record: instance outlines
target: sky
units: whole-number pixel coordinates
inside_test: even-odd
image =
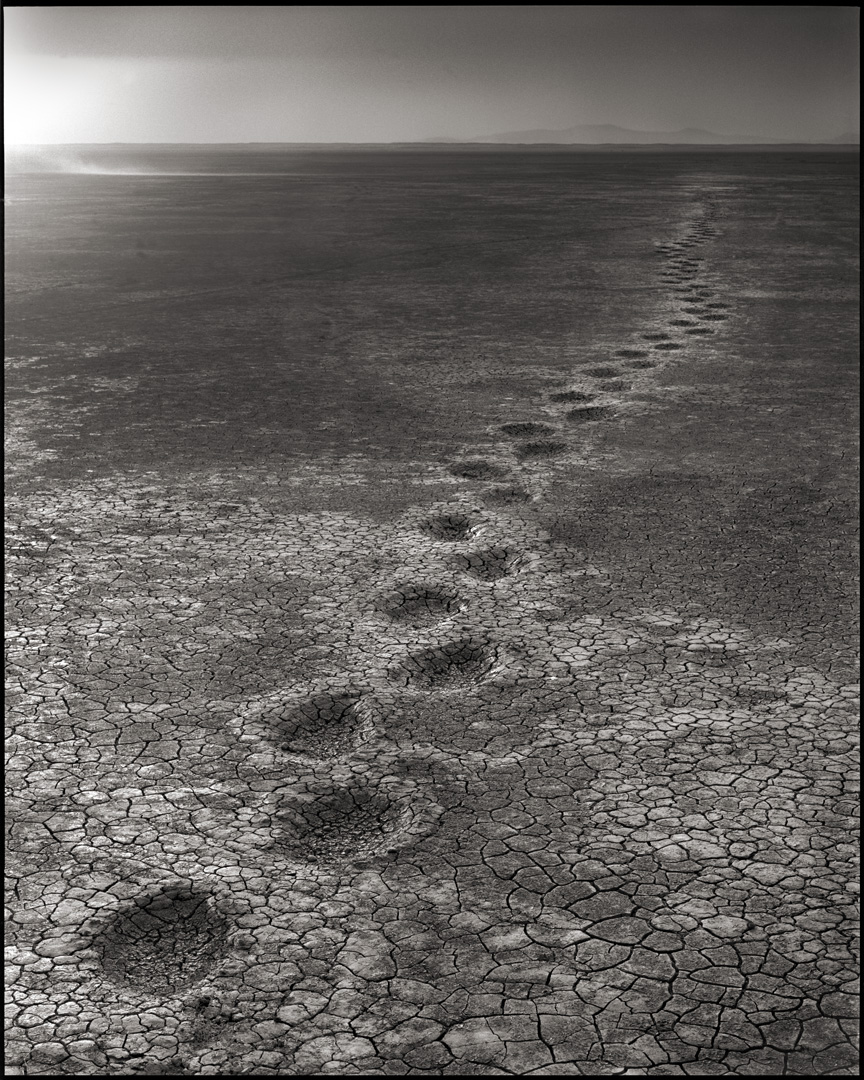
[[[826,140],[859,128],[858,8],[814,6],[505,6],[250,6],[5,7],[5,144],[101,142],[386,142],[444,137],[463,138],[535,128],[566,128],[581,124],[613,124],[636,130],[671,131],[693,126],[721,134],[808,141]]]

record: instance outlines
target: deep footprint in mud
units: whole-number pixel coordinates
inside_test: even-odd
[[[394,621],[420,626],[438,622],[461,610],[464,606],[456,590],[432,584],[413,584],[409,583],[395,588],[379,599],[376,607]]]
[[[441,514],[430,517],[420,524],[420,530],[429,536],[435,539],[448,542],[458,542],[464,540],[468,535],[475,522],[472,518],[464,514],[457,513]]]
[[[520,458],[525,459],[558,456],[568,451],[568,444],[557,440],[538,440],[520,444],[516,451]]]
[[[509,470],[504,466],[494,463],[482,458],[476,458],[454,463],[449,466],[449,472],[455,476],[467,479],[494,479],[501,478],[507,475]]]
[[[135,992],[167,997],[203,979],[215,968],[225,950],[229,927],[227,920],[218,913],[208,895],[188,887],[163,889],[140,898],[116,914],[107,928],[100,933],[93,943],[106,978]]]
[[[371,723],[362,704],[361,693],[352,687],[341,687],[315,693],[302,700],[289,704],[285,711],[270,721],[269,740],[274,743],[285,753],[313,761],[330,761],[344,756],[355,749],[364,734],[371,733]]]
[[[496,658],[493,650],[487,641],[473,637],[459,639],[436,646],[428,647],[409,654],[398,664],[389,669],[388,675],[391,680],[410,689],[426,691],[452,691],[467,688],[482,682],[493,666]]]
[[[613,377],[621,373],[618,368],[611,366],[598,366],[584,370],[584,374],[596,378],[604,378]]]
[[[500,429],[506,434],[510,436],[523,438],[533,436],[554,434],[556,429],[551,425],[540,422],[515,422],[502,425]]]
[[[606,420],[614,417],[614,410],[608,406],[596,405],[598,406],[590,406],[569,410],[566,414],[567,419],[574,422],[585,422]]]
[[[550,400],[554,402],[585,402],[593,400],[596,396],[595,394],[579,391],[571,391],[573,390],[555,393],[550,395]]]
[[[505,506],[523,504],[531,501],[531,493],[522,489],[515,486],[511,487],[500,487],[487,489],[482,494],[483,499],[491,506]]]
[[[485,581],[492,581],[501,579],[514,571],[519,566],[519,557],[502,547],[494,547],[478,552],[470,552],[464,555],[458,555],[452,561],[453,568]]]
[[[313,801],[284,809],[277,815],[280,835],[275,846],[294,860],[316,864],[326,869],[392,853],[405,837],[412,820],[410,806],[405,798],[396,798],[384,792],[358,784],[354,786],[334,787]]]

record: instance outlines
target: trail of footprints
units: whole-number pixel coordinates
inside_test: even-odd
[[[607,631],[597,617],[571,633],[563,623],[532,643],[525,612],[536,611],[537,625],[555,620],[547,609],[550,579],[548,537],[522,519],[458,501],[409,516],[387,550],[395,562],[358,597],[359,611],[346,612],[322,595],[320,617],[340,645],[341,673],[266,693],[239,711],[233,727],[243,745],[285,771],[281,784],[261,786],[257,835],[255,807],[233,831],[222,823],[209,838],[217,847],[253,859],[284,860],[302,874],[329,874],[346,883],[366,861],[390,857],[433,831],[442,808],[400,768],[415,752],[410,745],[388,742],[387,717],[410,701],[454,701],[486,684],[505,689],[527,679],[574,681],[598,657],[613,665],[629,650],[652,652],[652,635],[659,633],[686,658],[720,665],[718,686],[741,646],[720,625],[688,631],[679,618],[650,614],[634,637],[632,626]],[[208,887],[175,877],[168,885],[130,891],[128,902],[62,936],[47,939],[39,958],[71,954],[88,936],[105,979],[165,1000],[207,980],[231,952],[232,918]],[[656,248],[666,265],[660,279],[680,298],[680,310],[664,330],[651,330],[617,350],[612,359],[584,369],[577,385],[549,394],[549,408],[570,425],[610,419],[639,374],[651,372],[693,340],[712,335],[728,317],[729,305],[715,300],[701,259],[692,252],[716,234],[714,208],[709,205],[682,239]],[[565,928],[585,949],[584,992],[590,995],[595,945],[597,972],[607,971],[616,948],[624,961],[639,938],[618,889],[581,901],[583,916],[609,927],[606,939],[586,941],[588,933]],[[675,970],[664,954],[689,924],[712,928],[716,955],[746,926],[744,919],[718,916],[710,903],[689,902],[688,913],[654,924],[652,952],[636,948],[646,975],[668,981]],[[646,852],[654,845],[668,860],[713,859],[724,853],[709,830],[694,840],[657,810],[642,832]],[[642,827],[646,802],[637,794],[617,795],[615,783],[598,781],[593,812],[595,833],[607,844],[621,825]],[[570,450],[555,422],[520,420],[502,425],[519,461],[553,458]],[[737,680],[738,725],[744,728],[749,709],[772,709],[786,697],[764,681],[750,684]],[[489,765],[489,752],[439,745],[416,750],[459,765]],[[476,457],[453,465],[455,475],[475,480],[500,480],[511,470]],[[388,968],[374,947],[357,945],[356,973],[373,978]],[[653,717],[636,703],[629,721],[635,743],[658,735]],[[486,502],[517,503],[531,498],[522,486],[495,488]],[[691,702],[677,701],[670,706],[671,725],[693,725]],[[732,726],[715,710],[697,708],[695,725]],[[692,672],[688,677],[697,706],[705,689]],[[573,739],[545,722],[543,737]],[[445,1037],[454,1054],[461,1045],[458,1029]],[[612,740],[612,729],[598,729],[588,740]],[[340,956],[350,965],[355,933]],[[649,793],[655,778],[633,774]],[[598,645],[582,649],[589,628]],[[556,925],[550,939],[570,941]],[[568,1032],[582,1021],[566,1015]],[[586,826],[579,843],[594,835]],[[739,962],[715,958],[716,965]],[[767,873],[774,863],[757,864]]]
[[[783,659],[784,642],[758,641],[709,619],[690,624],[673,612],[646,611],[618,619],[587,614],[557,620],[539,605],[557,593],[578,592],[572,574],[597,572],[589,566],[564,571],[548,537],[515,513],[486,511],[465,498],[408,515],[394,528],[313,515],[281,535],[289,565],[310,549],[310,572],[330,577],[310,603],[331,646],[321,677],[275,689],[245,703],[230,722],[237,741],[241,813],[196,813],[198,864],[185,880],[158,862],[117,884],[117,872],[81,875],[82,887],[46,898],[60,932],[34,945],[37,964],[92,950],[109,996],[88,993],[97,1014],[120,994],[122,1024],[129,1028],[140,1011],[165,1026],[123,1038],[152,1064],[169,1044],[182,1051],[179,1072],[255,1071],[246,1039],[261,1038],[276,1070],[317,1075],[335,1052],[372,1059],[374,1047],[350,1028],[374,1023],[397,1060],[443,1042],[455,1055],[447,1070],[480,1068],[491,1045],[507,1072],[522,1074],[520,1029],[510,1013],[497,1020],[483,964],[525,971],[545,1026],[529,1062],[573,1061],[608,1072],[653,1064],[660,1051],[698,1070],[741,1053],[736,1072],[783,1062],[773,1044],[803,993],[777,976],[813,961],[807,947],[827,929],[829,977],[837,971],[838,991],[824,998],[827,1016],[812,1020],[814,1038],[846,1016],[845,942],[818,905],[782,904],[777,890],[805,888],[798,873],[818,869],[827,891],[839,885],[808,849],[812,803],[842,798],[833,769],[848,740],[826,715],[837,708],[836,687]],[[482,1010],[465,1021],[431,1009],[418,1029],[403,1030],[386,980],[409,978],[390,958],[391,942],[379,931],[351,921],[369,899],[377,928],[394,899],[363,875],[364,867],[421,866],[442,817],[437,781],[449,771],[469,793],[484,791],[481,776],[557,761],[529,782],[541,803],[566,809],[574,824],[532,829],[523,810],[498,799],[494,818],[467,806],[490,838],[483,860],[518,860],[520,882],[545,872],[562,876],[544,879],[541,910],[483,909],[476,894],[452,900],[477,968],[473,983]],[[580,701],[576,714],[528,716],[504,734],[499,749],[488,734],[471,739],[469,695],[493,687],[523,712],[532,680],[541,700],[557,682]],[[432,701],[446,704],[458,723],[430,745],[422,746],[404,719]],[[809,777],[815,749],[777,751],[777,729],[791,731],[802,707],[810,715],[799,736],[829,746],[827,767]],[[382,563],[347,607],[354,564],[376,550]],[[333,978],[305,954],[320,937],[342,973]],[[208,1016],[213,993],[216,1019],[188,1032],[174,1014]],[[260,934],[257,956],[237,955],[243,929]],[[703,1056],[716,1028],[729,1043],[717,1059]],[[580,796],[562,781],[573,767],[586,776]],[[621,1047],[618,1008],[639,1042]],[[497,992],[505,1002],[524,1002],[514,982]],[[300,1005],[314,999],[322,1024],[314,1027]],[[232,970],[248,996],[231,1005]],[[826,835],[841,844],[839,806]],[[782,825],[764,813],[765,805],[785,807]],[[349,913],[345,933],[322,919]],[[423,761],[439,765],[434,777],[409,767]],[[486,1023],[500,1023],[501,1041],[486,1035]],[[185,793],[169,780],[164,790],[175,801]],[[136,798],[131,794],[126,820],[134,828]],[[101,895],[102,912],[79,921]],[[212,869],[232,873],[214,889]],[[40,1016],[38,1001],[23,1013],[28,1022]],[[322,1042],[330,1029],[348,1044]],[[597,1018],[583,1031],[580,1009]],[[441,990],[433,973],[425,994]],[[568,1048],[578,1030],[589,1040]],[[771,952],[762,929],[774,932]]]
[[[374,732],[376,712],[382,706],[375,693],[395,688],[404,693],[453,694],[506,672],[507,658],[489,637],[501,620],[494,603],[485,610],[486,621],[464,620],[435,643],[418,640],[393,662],[381,662],[341,683],[318,687],[286,703],[282,693],[253,707],[247,722],[295,762],[308,761],[318,767],[328,762],[344,765]],[[366,778],[360,785],[331,787],[325,795],[304,803],[283,819],[287,848],[300,859],[324,865],[349,857],[360,858],[382,850],[394,850],[401,840],[411,839],[418,829],[417,817],[409,812],[410,796],[399,799],[385,793],[386,777],[373,784]],[[712,323],[724,322],[729,305],[713,300],[714,293],[707,286],[702,259],[686,253],[716,235],[716,209],[709,203],[682,239],[656,247],[668,265],[659,278],[681,296],[681,317],[669,321],[671,331],[647,331],[638,342],[617,350],[613,362],[593,365],[582,372],[599,390],[620,396],[631,389],[633,374],[658,369],[663,355],[684,349],[683,335],[706,336],[715,333]],[[452,623],[464,610],[465,602],[457,584],[407,579],[376,599],[377,611],[391,621],[419,632]],[[525,420],[503,424],[501,431],[515,442],[516,457],[523,462],[567,453],[570,447],[552,423]],[[490,584],[514,572],[530,553],[497,546],[476,550],[454,551],[454,565],[458,573]],[[451,510],[425,517],[416,527],[434,545],[465,546],[477,529],[477,515]],[[580,387],[552,393],[549,400],[571,424],[605,420],[615,416],[614,404],[597,401],[597,393]],[[481,458],[468,458],[452,467],[455,474],[465,479],[492,480],[507,476],[510,470]],[[528,497],[522,488],[498,489],[500,502],[516,502]]]
[[[695,254],[699,247],[718,235],[716,208],[709,200],[680,239],[656,245],[655,251],[665,264],[659,276],[660,282],[669,288],[677,309],[667,321],[667,329],[647,330],[634,341],[616,350],[608,361],[583,368],[578,374],[578,384],[549,394],[546,407],[547,421],[517,421],[502,425],[500,431],[510,442],[517,466],[567,455],[573,449],[566,437],[573,426],[614,419],[629,395],[641,389],[640,378],[660,371],[666,358],[680,358],[684,350],[691,351],[700,340],[713,337],[730,317],[731,305],[716,298],[716,290],[712,287],[704,258]],[[462,478],[495,480],[511,475],[506,465],[480,458],[472,458],[453,463],[451,473]],[[500,496],[501,502],[518,501],[502,490]]]
[[[441,809],[422,789],[399,775],[399,763],[412,753],[398,750],[364,756],[364,747],[380,739],[379,726],[402,698],[451,697],[498,679],[506,686],[516,657],[494,631],[509,615],[514,596],[499,587],[510,579],[533,591],[523,574],[534,571],[540,589],[544,578],[542,546],[547,539],[539,530],[473,507],[445,506],[405,521],[403,552],[411,563],[432,566],[424,577],[405,574],[385,588],[374,588],[358,601],[366,617],[352,623],[354,643],[343,652],[343,675],[268,693],[239,712],[235,725],[237,735],[253,748],[264,748],[265,758],[285,762],[284,778],[273,795],[261,795],[261,828],[240,819],[233,831],[221,825],[210,837],[206,821],[195,824],[220,852],[251,853],[255,858],[284,859],[298,871],[352,876],[365,859],[388,858],[432,829]],[[155,999],[174,998],[214,974],[231,950],[231,925],[224,900],[217,905],[208,885],[170,875],[165,887],[133,888],[127,905],[108,904],[109,916],[90,916],[72,932],[49,938],[45,957],[61,956],[84,947],[96,955],[101,976],[125,991]],[[147,863],[135,857],[141,879],[148,880]],[[467,753],[464,761],[483,760],[484,754]],[[154,864],[158,879],[166,879],[165,868]],[[334,627],[346,618],[345,612],[335,612]]]
[[[365,743],[375,740],[380,719],[396,709],[400,698],[450,696],[509,675],[515,659],[496,633],[513,597],[498,584],[534,567],[543,554],[520,545],[536,531],[476,508],[443,506],[437,511],[406,522],[406,555],[422,568],[427,553],[434,569],[411,576],[407,573],[359,604],[366,614],[350,624],[352,640],[342,655],[346,673],[341,679],[286,693],[280,690],[251,705],[240,720],[240,731],[276,746],[299,771],[297,779],[303,794],[291,811],[282,812],[279,843],[290,857],[325,868],[395,850],[430,828],[435,809],[412,788],[393,776],[401,758],[389,755],[390,774],[371,775],[366,761],[359,761]],[[345,785],[326,776],[329,765],[341,773],[359,763],[352,781]],[[324,794],[307,794],[323,782]],[[387,642],[387,623],[397,639]],[[502,546],[502,534],[511,537],[510,546]],[[308,784],[304,786],[303,766],[308,767]],[[498,543],[488,543],[490,529]],[[546,536],[536,530],[541,545]],[[334,625],[346,616],[339,612]],[[377,643],[370,654],[367,643]]]

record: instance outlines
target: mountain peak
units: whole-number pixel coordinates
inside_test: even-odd
[[[674,131],[638,131],[610,124],[583,124],[564,129],[534,129],[482,135],[457,141],[472,143],[500,143],[523,144],[533,143],[564,144],[628,144],[632,145],[661,144],[693,145],[698,144],[763,144],[780,143],[785,140],[765,138],[758,136],[722,135],[699,128],[685,128]],[[427,141],[442,142],[441,138]]]

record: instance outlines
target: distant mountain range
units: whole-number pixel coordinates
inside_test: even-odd
[[[628,130],[617,125],[579,125],[564,129],[537,129],[498,133],[463,139],[445,138],[426,139],[429,143],[525,144],[585,144],[590,145],[613,144],[641,145],[650,144],[681,145],[779,145],[789,141],[780,139],[738,135],[721,135],[699,128],[687,128],[669,132]],[[850,132],[826,141],[833,144],[859,143],[858,133]]]

